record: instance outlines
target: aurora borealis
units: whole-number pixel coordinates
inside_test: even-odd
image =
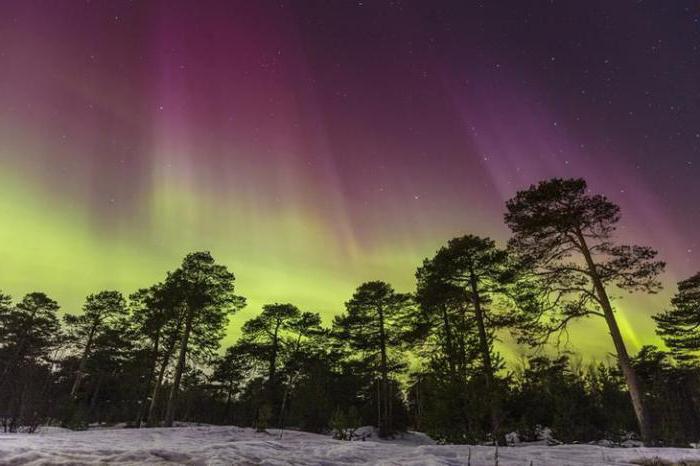
[[[0,289],[16,296],[39,288],[59,300],[65,312],[76,312],[86,294],[108,287],[128,292],[161,279],[190,250],[209,250],[236,274],[238,292],[249,299],[249,306],[231,322],[231,334],[265,302],[288,301],[328,317],[339,311],[358,283],[372,279],[388,280],[400,291],[413,289],[415,267],[451,237],[470,232],[504,241],[509,235],[502,221],[504,202],[518,189],[549,176],[584,176],[593,190],[607,194],[623,208],[622,240],[655,246],[668,264],[663,295],[619,300],[620,322],[632,347],[657,341],[649,315],[663,309],[676,281],[700,270],[700,182],[700,10],[696,2],[422,1],[89,1],[57,2],[16,0],[0,3]],[[590,355],[605,355],[607,339],[589,339],[583,330],[571,340]]]

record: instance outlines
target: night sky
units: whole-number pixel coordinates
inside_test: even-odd
[[[492,236],[503,245],[509,234],[503,223],[504,201],[529,184],[548,177],[585,177],[593,191],[605,193],[624,209],[619,238],[656,247],[668,265],[664,293],[651,299],[622,297],[616,302],[625,335],[632,349],[656,341],[650,316],[664,307],[676,281],[700,270],[700,4],[696,1],[326,1],[15,1],[0,2],[0,289],[16,296],[39,289],[58,299],[66,312],[77,312],[85,294],[107,287],[129,292],[161,279],[190,250],[209,250],[236,273],[239,293],[249,298],[249,307],[232,321],[230,335],[265,302],[288,301],[328,317],[338,312],[360,282],[376,278],[388,281],[403,292],[413,289],[415,267],[451,237],[467,233]],[[603,324],[590,322],[571,334],[574,347],[595,358],[611,349],[596,333]]]

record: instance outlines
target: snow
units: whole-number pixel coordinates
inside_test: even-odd
[[[353,433],[352,437],[353,441],[370,441],[382,443],[386,443],[408,445],[435,445],[436,442],[424,433],[411,431],[396,434],[396,435],[389,439],[383,439],[378,436],[378,429],[372,426],[363,426],[356,429]]]
[[[391,465],[466,465],[471,451],[471,466],[490,466],[494,464],[495,448],[485,446],[435,445],[423,434],[409,433],[393,441],[388,440],[376,441],[375,435],[364,441],[335,441],[326,436],[295,431],[284,431],[281,440],[279,431],[272,430],[268,433],[256,433],[253,429],[223,426],[187,426],[171,428],[128,429],[122,428],[108,429],[102,428],[80,432],[67,431],[59,428],[45,428],[34,434],[0,434],[0,465],[72,465],[109,463],[123,465],[157,464],[162,465],[186,464],[191,465],[339,465],[362,464]],[[550,466],[631,465],[631,461],[657,457],[672,461],[691,460],[700,461],[700,451],[691,449],[611,448],[594,445],[564,445],[558,446],[526,445],[514,447],[503,447],[498,450],[499,466]]]

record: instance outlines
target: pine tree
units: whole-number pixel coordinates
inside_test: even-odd
[[[337,337],[345,340],[351,349],[359,353],[368,361],[379,376],[378,395],[378,420],[379,436],[386,437],[394,431],[391,412],[392,399],[390,380],[390,374],[400,367],[390,360],[390,350],[399,346],[406,328],[405,316],[412,303],[411,295],[396,293],[389,284],[379,281],[363,283],[346,304],[346,313],[335,318],[334,324],[337,330]]]
[[[103,291],[96,294],[92,294],[87,297],[81,315],[67,315],[63,318],[69,328],[73,344],[81,353],[79,366],[76,372],[70,395],[74,399],[78,398],[79,391],[83,378],[87,375],[86,371],[87,361],[91,354],[95,342],[104,332],[108,332],[116,326],[120,326],[128,313],[125,299],[119,291]]]
[[[96,333],[94,337],[91,350],[85,364],[85,373],[90,374],[88,378],[83,379],[84,391],[87,392],[87,414],[90,421],[100,421],[101,409],[106,408],[105,414],[110,415],[115,413],[108,410],[119,408],[113,404],[103,403],[107,406],[102,406],[103,394],[113,392],[112,387],[117,387],[114,400],[122,400],[130,394],[121,383],[131,381],[133,386],[134,379],[128,368],[129,361],[133,358],[135,335],[127,319],[117,319],[111,325],[103,327],[101,331]]]
[[[653,317],[657,325],[657,331],[677,359],[683,361],[697,361],[700,344],[700,272],[693,276],[678,283],[678,290],[671,302],[672,308]]]
[[[664,263],[656,260],[657,252],[648,247],[613,244],[613,234],[620,217],[620,208],[603,196],[589,194],[584,179],[551,179],[517,193],[515,197],[507,202],[506,222],[514,234],[508,246],[519,256],[524,268],[531,270],[541,289],[540,300],[544,307],[529,309],[533,311],[529,330],[544,330],[546,336],[564,328],[573,319],[589,316],[602,317],[607,324],[616,352],[618,362],[626,380],[642,437],[646,441],[652,440],[651,426],[644,405],[643,395],[610,301],[608,288],[613,286],[630,291],[655,292],[660,286],[657,277],[664,268]]]
[[[222,422],[229,423],[231,416],[231,407],[235,393],[238,392],[247,380],[246,379],[252,368],[252,362],[249,356],[249,351],[245,344],[234,344],[227,349],[223,356],[219,358],[215,361],[212,376],[213,381],[220,384],[224,391],[225,397],[224,411],[222,414]]]
[[[500,426],[502,417],[495,375],[496,369],[492,356],[493,348],[494,332],[510,323],[510,310],[498,309],[494,302],[503,293],[508,282],[513,277],[506,251],[497,248],[493,240],[470,235],[449,240],[447,245],[439,250],[433,259],[425,261],[423,267],[418,270],[418,295],[428,313],[432,309],[442,313],[442,326],[447,350],[454,353],[454,331],[448,311],[449,304],[445,299],[457,300],[456,310],[461,314],[461,327],[464,331],[470,327],[467,320],[473,319],[476,329],[476,342],[481,362],[480,372],[482,373],[491,413],[490,418],[492,433],[499,442],[503,443]],[[468,344],[468,335],[463,332],[458,342],[460,349],[459,366],[466,371],[465,348]],[[447,358],[454,372],[454,356]],[[429,302],[437,296],[439,301]]]
[[[4,399],[7,408],[14,417],[20,409],[19,401],[22,397],[22,385],[28,383],[26,375],[32,372],[38,365],[48,362],[51,351],[63,342],[58,316],[59,304],[40,291],[26,294],[21,301],[14,306],[11,305],[10,297],[5,295],[0,296],[0,330],[2,337],[0,344],[1,369],[0,378],[0,399]]]
[[[183,307],[182,326],[179,344],[179,352],[167,404],[164,425],[170,427],[174,422],[177,397],[188,354],[191,352],[190,338],[194,336],[200,348],[212,352],[218,345],[228,322],[228,316],[240,308],[243,302],[233,294],[235,276],[224,266],[216,263],[209,252],[197,252],[186,255],[180,268],[168,276],[167,281],[176,290]]]
[[[282,425],[285,408],[290,388],[294,381],[297,369],[289,366],[294,364],[293,358],[303,359],[302,343],[320,331],[320,315],[313,313],[300,311],[297,307],[291,304],[277,304],[264,305],[262,313],[256,317],[249,320],[243,325],[241,343],[251,358],[262,362],[267,366],[266,397],[266,404],[273,413],[279,413],[278,424]],[[283,366],[288,370],[286,380],[278,374]]]
[[[155,410],[159,397],[165,373],[175,351],[180,333],[184,306],[178,300],[178,295],[171,282],[155,284],[149,288],[142,289],[130,295],[130,307],[132,311],[132,321],[138,335],[140,335],[143,351],[149,353],[146,357],[147,362],[144,367],[145,374],[141,401],[137,415],[136,424],[139,428],[143,423],[155,424]]]
[[[321,327],[321,319],[319,313],[305,312],[301,312],[290,324],[288,328],[288,334],[285,339],[285,348],[287,355],[284,367],[286,374],[286,379],[282,396],[279,414],[279,426],[283,429],[285,420],[287,405],[290,393],[293,389],[302,371],[306,368],[305,364],[314,357],[314,353],[318,350],[318,342],[316,338],[326,334]]]
[[[263,305],[262,313],[256,317],[245,322],[242,329],[243,338],[250,346],[257,358],[265,360],[267,364],[267,377],[268,403],[274,404],[277,391],[277,375],[281,354],[283,350],[283,333],[289,331],[294,321],[301,315],[301,311],[295,306],[291,304],[276,304]]]
[[[60,324],[57,317],[59,306],[56,302],[43,293],[36,292],[27,294],[16,306],[11,306],[9,296],[1,295],[0,307],[2,311],[2,324],[4,363],[0,377],[0,387],[4,388],[11,372],[21,366],[24,360],[32,360],[36,358],[46,356],[48,351],[57,343],[60,335]]]
[[[443,280],[440,273],[436,270],[432,261],[426,259],[416,273],[417,285],[416,299],[420,312],[412,316],[411,323],[413,327],[411,333],[407,335],[410,341],[414,340],[423,343],[434,368],[452,380],[461,380],[466,383],[468,369],[472,362],[469,352],[470,342],[474,334],[473,320],[467,318],[466,310],[469,304],[469,298],[465,293],[463,288]]]

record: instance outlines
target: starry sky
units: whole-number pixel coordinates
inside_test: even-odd
[[[415,267],[451,237],[467,233],[491,236],[503,244],[509,234],[502,221],[505,200],[531,183],[550,177],[586,177],[592,190],[604,193],[623,207],[620,239],[654,246],[668,263],[664,293],[651,298],[621,296],[617,303],[622,328],[632,349],[656,341],[650,316],[664,307],[677,281],[700,269],[700,4],[695,1],[349,1],[49,1],[9,0],[0,5],[0,289],[16,296],[39,288],[59,300],[65,312],[78,312],[84,295],[107,287],[129,292],[161,279],[190,250],[209,250],[236,273],[239,293],[249,298],[249,307],[232,320],[229,337],[266,302],[292,302],[330,318],[363,280],[382,279],[404,292],[413,289]],[[600,323],[584,322],[572,334],[572,347],[595,359],[611,351],[606,338],[599,338]]]

